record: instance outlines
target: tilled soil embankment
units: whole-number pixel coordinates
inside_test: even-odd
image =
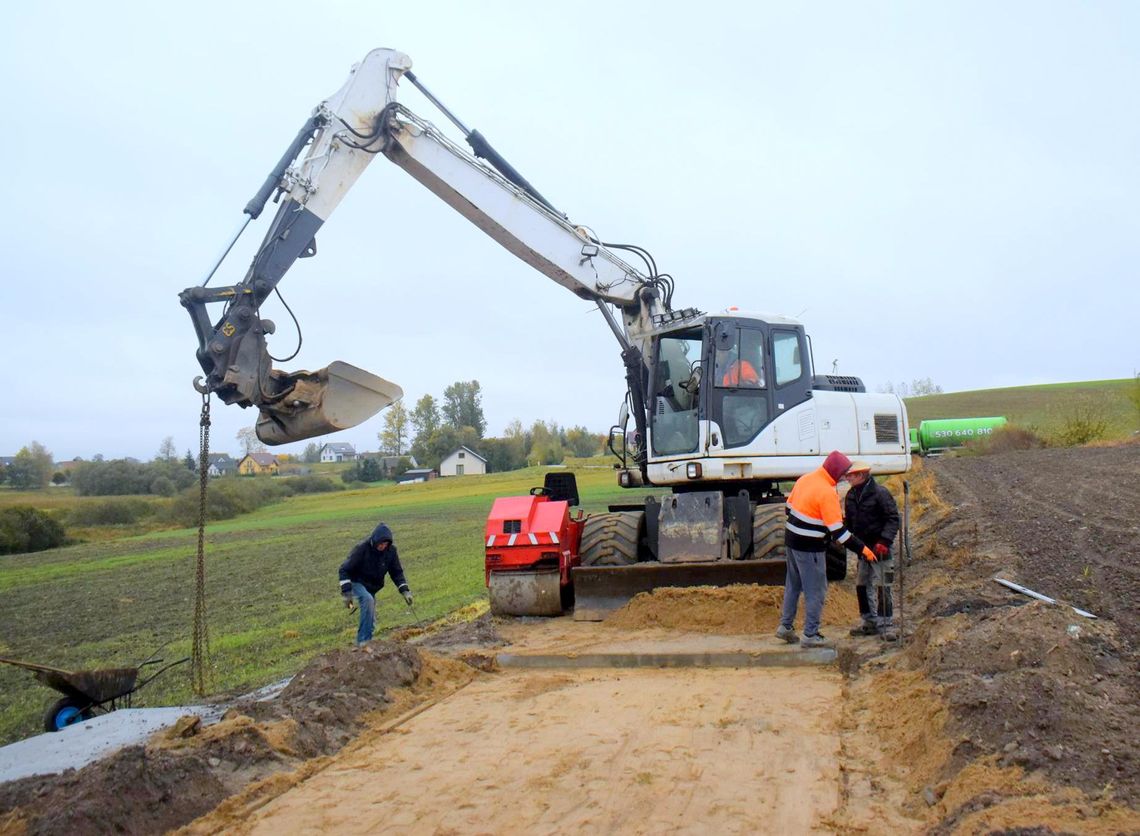
[[[929,724],[941,727],[947,750],[935,758],[925,751],[925,801],[942,815],[936,831],[951,832],[968,819],[1025,795],[1040,776],[1056,787],[1078,788],[1085,794],[1051,798],[1045,783],[1034,808],[1048,824],[1050,802],[1067,808],[1066,827],[1084,830],[1105,813],[1111,799],[1134,808],[1140,800],[1140,704],[1140,663],[1137,628],[1138,581],[1140,571],[1140,445],[1111,448],[1031,451],[930,462],[914,479],[919,516],[915,529],[915,561],[906,573],[908,612],[914,634],[894,671],[874,684],[885,710],[907,684],[926,688],[907,673],[920,674],[933,685]],[[1045,605],[1009,592],[992,581],[996,574],[1097,613],[1099,620],[1082,619],[1067,607]],[[968,772],[973,776],[970,788],[948,779]],[[920,755],[922,740],[914,738],[911,755]],[[936,496],[922,495],[932,477]],[[906,739],[897,754],[906,757]]]

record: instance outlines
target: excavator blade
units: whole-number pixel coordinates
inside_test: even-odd
[[[562,614],[560,575],[558,568],[547,570],[526,570],[491,572],[488,585],[491,611],[494,615],[532,616],[557,616]]]
[[[274,377],[287,385],[286,394],[273,402],[262,403],[260,415],[256,425],[256,434],[261,441],[270,445],[284,444],[356,426],[402,397],[403,391],[398,385],[344,362],[336,361],[316,372],[303,371],[292,373],[273,371]]]
[[[786,562],[780,559],[721,561],[710,563],[662,563],[655,561],[642,562],[627,566],[582,566],[572,569],[574,592],[574,621],[602,621],[612,612],[628,603],[637,594],[661,587],[724,586],[741,583],[779,586],[785,582]]]

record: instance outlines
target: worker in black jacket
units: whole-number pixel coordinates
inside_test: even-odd
[[[891,548],[899,529],[899,516],[896,502],[888,490],[874,481],[868,463],[855,461],[845,476],[850,486],[845,499],[844,522],[848,529],[871,549],[874,560],[860,554],[856,579],[856,591],[861,619],[860,624],[851,630],[851,635],[888,635],[893,620],[893,602],[890,585],[893,580],[893,563]]]
[[[409,607],[413,602],[413,597],[401,566],[390,528],[385,523],[379,523],[369,538],[355,545],[339,569],[340,592],[347,607],[351,610],[355,604],[359,607],[360,617],[356,643],[360,645],[370,640],[373,635],[375,614],[375,596],[384,585],[385,575],[389,575]]]

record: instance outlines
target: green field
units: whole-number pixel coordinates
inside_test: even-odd
[[[333,647],[352,644],[357,618],[346,611],[338,595],[337,568],[349,550],[381,520],[392,526],[421,621],[432,620],[484,597],[482,547],[485,518],[494,497],[523,493],[542,482],[543,468],[501,474],[436,480],[428,483],[293,497],[235,520],[211,525],[207,530],[207,586],[214,692],[235,693],[263,685],[300,668],[310,657]],[[0,655],[71,669],[132,665],[166,642],[166,659],[189,655],[194,598],[196,530],[179,529],[31,554],[0,557]],[[28,672],[0,665],[0,743],[36,733],[44,709],[56,693],[34,681]],[[637,501],[633,494],[617,487],[614,471],[606,466],[574,466],[585,511],[603,510],[609,502]],[[191,699],[187,665],[168,673],[137,695],[145,705],[174,704]],[[389,584],[380,594],[378,630],[410,626],[414,617]]]
[[[1070,418],[1087,413],[1103,418],[1107,425],[1106,438],[1122,438],[1140,428],[1140,416],[1127,395],[1136,384],[1132,379],[1122,379],[1016,387],[943,394],[909,398],[905,400],[911,427],[926,419],[995,416],[1004,416],[1012,423],[1032,429],[1047,438],[1061,428]]]

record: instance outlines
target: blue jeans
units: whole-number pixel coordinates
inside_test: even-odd
[[[351,588],[359,609],[359,625],[355,644],[359,645],[371,640],[373,636],[375,617],[375,597],[361,584],[353,581]]]
[[[826,578],[826,562],[824,552],[805,552],[787,548],[786,575],[781,621],[780,626],[786,629],[791,629],[797,613],[799,597],[802,591],[805,602],[805,616],[803,632],[805,636],[818,636],[827,583]]]

